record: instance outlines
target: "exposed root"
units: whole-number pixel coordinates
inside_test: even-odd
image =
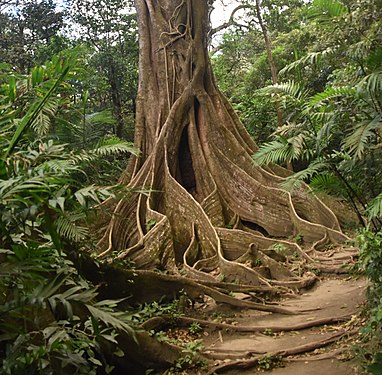
[[[342,354],[347,350],[343,348],[339,348],[339,349],[332,350],[328,353],[321,354],[307,357],[299,358],[291,358],[285,359],[285,361],[292,362],[306,362],[319,361],[329,359],[333,359]]]
[[[258,356],[254,358],[234,361],[227,363],[222,364],[214,368],[209,374],[210,375],[223,373],[229,370],[240,370],[252,368],[258,365],[260,360],[264,358],[277,357],[285,357],[299,354],[312,351],[316,349],[324,347],[333,343],[339,340],[344,337],[348,337],[358,333],[357,329],[349,331],[343,331],[337,332],[329,337],[325,339],[320,340],[310,343],[279,351],[272,352],[268,353],[264,356]]]
[[[197,323],[202,327],[210,329],[219,329],[232,332],[263,332],[270,329],[275,333],[280,332],[297,331],[329,324],[334,324],[346,321],[350,319],[351,315],[347,314],[342,316],[318,319],[295,324],[273,326],[267,325],[256,325],[252,326],[236,325],[203,320],[187,317],[179,317],[175,320],[177,327],[188,327],[193,323]],[[147,330],[154,329],[161,329],[167,326],[170,326],[174,324],[174,318],[170,316],[161,315],[163,316],[152,318],[142,324],[142,328]]]

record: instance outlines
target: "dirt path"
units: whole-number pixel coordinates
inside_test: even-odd
[[[248,332],[238,332],[232,329],[221,326],[206,332],[203,337],[203,341],[205,349],[204,353],[213,360],[213,366],[209,369],[210,374],[216,373],[235,374],[252,374],[272,368],[271,374],[295,375],[304,374],[347,375],[356,373],[353,362],[346,362],[346,350],[357,331],[353,321],[365,297],[366,283],[364,279],[359,279],[339,277],[331,277],[320,280],[313,289],[299,295],[292,295],[279,302],[282,306],[294,311],[297,315],[285,315],[265,313],[252,310],[239,310],[227,307],[206,305],[200,307],[202,312],[197,318],[223,323],[231,324]],[[299,329],[311,325],[311,328]]]

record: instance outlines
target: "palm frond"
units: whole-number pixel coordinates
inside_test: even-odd
[[[329,23],[333,18],[341,16],[348,13],[348,9],[340,1],[336,0],[314,0],[308,11],[308,17],[313,18],[322,23]]]
[[[354,97],[356,93],[356,89],[354,87],[345,86],[341,87],[328,87],[322,92],[318,93],[309,99],[309,106],[312,107],[322,104],[322,103],[330,100],[339,96],[343,96]]]
[[[377,115],[372,121],[368,121],[357,123],[349,134],[344,141],[344,148],[348,150],[349,154],[356,156],[357,158],[361,158],[366,150],[368,149],[368,142],[371,138],[375,137],[375,130],[379,128],[381,125],[382,120],[381,115]]]
[[[274,141],[262,144],[257,152],[252,156],[253,160],[256,165],[266,165],[272,163],[279,164],[291,160],[292,154],[293,156],[292,149],[292,145],[284,138],[280,137],[279,140]]]
[[[8,180],[0,180],[0,199],[2,203],[7,204],[13,201],[21,202],[25,200],[25,196],[30,196],[33,194],[49,193],[52,187],[46,181],[43,176],[36,176],[25,179],[24,175],[13,178],[9,178]]]
[[[346,195],[346,191],[343,189],[343,185],[339,178],[332,173],[327,171],[323,171],[313,176],[310,181],[309,186],[312,188],[313,192],[322,192],[326,194],[342,198]]]
[[[311,163],[307,168],[290,176],[286,178],[284,182],[281,183],[281,187],[286,190],[291,191],[299,187],[302,183],[302,182],[306,181],[327,167],[326,163],[322,159],[317,159]]]
[[[65,64],[66,65],[59,76],[51,85],[49,89],[43,97],[32,104],[25,116],[21,120],[15,132],[5,153],[4,158],[8,157],[12,151],[25,131],[34,123],[46,104],[61,84],[67,77],[72,67]]]
[[[378,97],[382,94],[382,71],[378,71],[371,74],[370,74],[362,79],[357,86],[357,87],[361,89],[364,88],[369,91],[372,95],[374,95]]]
[[[309,91],[301,84],[293,81],[290,81],[286,82],[273,85],[268,86],[260,90],[258,90],[262,92],[275,93],[286,95],[299,101],[307,98],[309,94]]]
[[[336,51],[331,47],[321,51],[308,53],[308,54],[293,62],[282,69],[280,70],[279,74],[282,75],[289,72],[294,69],[300,68],[308,64],[312,65],[316,65],[317,64],[325,57],[329,55],[334,53]]]
[[[370,220],[374,219],[375,218],[381,218],[382,216],[382,193],[381,193],[370,202],[366,211]]]
[[[114,193],[113,193],[112,189],[104,187],[97,187],[93,185],[92,185],[85,187],[75,192],[75,197],[78,202],[84,207],[86,207],[89,202],[101,203],[103,201],[111,197],[114,197]]]
[[[67,214],[59,217],[56,222],[56,229],[58,234],[62,237],[74,242],[80,242],[84,240],[88,235],[88,228],[77,225],[77,221],[84,218],[84,215],[72,214]]]
[[[51,97],[47,101],[42,109],[36,117],[34,121],[32,122],[31,127],[37,134],[39,137],[46,136],[51,126],[51,121],[55,116],[56,112],[58,108],[58,102],[57,98]]]
[[[139,155],[139,150],[135,149],[132,143],[124,141],[116,137],[108,137],[100,140],[97,145],[92,151],[96,154],[102,156],[113,155],[123,153],[131,153],[135,155]]]
[[[100,305],[96,303],[92,305],[88,304],[86,306],[93,317],[98,320],[103,322],[103,323],[116,329],[122,330],[129,334],[135,339],[135,333],[133,328],[128,324],[124,320],[125,313],[116,311],[111,311],[113,310],[107,308],[105,304]]]
[[[114,125],[116,122],[111,111],[112,110],[107,109],[102,111],[90,113],[85,116],[86,122],[90,125],[106,125],[104,124],[110,125]]]

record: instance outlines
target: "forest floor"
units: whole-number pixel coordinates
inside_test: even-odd
[[[203,354],[211,359],[208,369],[186,372],[182,374],[250,374],[266,372],[274,374],[293,375],[311,374],[342,375],[359,374],[356,361],[351,354],[362,322],[359,315],[364,302],[367,283],[365,279],[341,275],[326,275],[319,278],[313,288],[286,296],[274,303],[293,311],[296,315],[286,315],[239,309],[223,305],[217,305],[210,299],[193,307],[195,319],[210,321],[212,325],[193,335],[196,340],[201,340],[203,347]],[[236,327],[231,330],[226,324]],[[180,332],[173,332],[174,337]]]

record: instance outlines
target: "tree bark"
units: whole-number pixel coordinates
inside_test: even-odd
[[[139,87],[137,101],[135,144],[141,151],[141,155],[132,158],[121,182],[127,186],[127,197],[116,202],[112,219],[100,244],[104,249],[102,256],[118,250],[118,257],[133,260],[137,268],[167,270],[176,274],[181,266],[185,274],[197,280],[215,281],[219,274],[226,281],[250,285],[307,285],[284,266],[263,253],[280,240],[298,235],[319,248],[329,242],[342,242],[348,238],[343,234],[333,212],[303,186],[292,194],[279,188],[286,171],[276,166],[266,169],[253,166],[251,155],[258,149],[227,100],[216,86],[207,51],[207,38],[210,27],[208,2],[204,0],[135,0],[139,30]],[[285,247],[292,253],[304,254],[298,245],[284,240]],[[130,193],[131,189],[149,188],[149,193]]]

